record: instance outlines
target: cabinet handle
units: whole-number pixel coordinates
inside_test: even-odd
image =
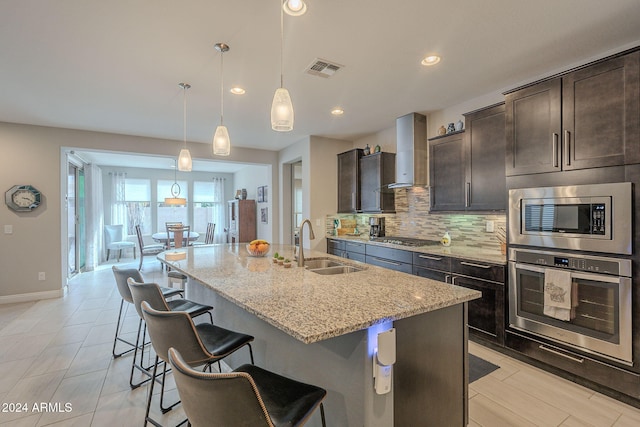
[[[449,283],[449,279],[451,278],[451,275],[445,275],[445,283]]]
[[[565,162],[566,166],[571,164],[570,151],[570,132],[567,130],[565,130],[564,135],[564,152]]]
[[[427,259],[437,261],[443,260],[442,259],[441,257],[437,257],[425,255],[421,255],[417,256],[420,258]]]
[[[491,265],[484,265],[461,261],[461,265],[463,265],[480,268],[484,269],[488,269],[491,268]]]
[[[470,182],[466,182],[465,195],[465,207],[469,207],[470,203],[470,190],[471,192],[470,186]]]
[[[386,260],[379,258],[375,257],[373,258],[380,262],[389,264],[397,266],[403,265],[400,263]]]
[[[455,281],[457,277],[456,276],[452,276],[451,279],[451,284],[454,285],[455,285]]]
[[[351,206],[354,211],[356,208],[355,198],[355,194],[353,191],[351,194]]]
[[[562,353],[562,352],[553,349],[544,345],[539,345],[539,349],[546,351],[565,358],[578,363],[583,363],[585,358],[581,358]]]
[[[558,142],[559,136],[557,133],[553,133],[552,136],[552,147],[553,165],[554,167],[558,167]]]

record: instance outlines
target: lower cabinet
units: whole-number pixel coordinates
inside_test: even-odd
[[[503,346],[505,339],[505,266],[501,265],[458,259],[453,258],[451,262],[451,284],[475,290],[482,292],[482,298],[468,302],[468,322],[470,333],[478,337]]]
[[[366,256],[365,261],[366,263],[394,270],[412,274],[413,270],[413,253],[409,251],[373,245],[366,245]]]
[[[327,239],[327,253],[334,255],[343,257],[344,255],[343,256],[345,249],[345,241],[337,239]]]
[[[346,258],[361,262],[365,262],[366,255],[365,254],[366,244],[358,242],[346,241],[345,244],[343,257]]]

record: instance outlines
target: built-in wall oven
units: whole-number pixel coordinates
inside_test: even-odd
[[[509,327],[544,337],[567,346],[628,365],[632,365],[632,336],[631,261],[626,259],[517,248],[509,248]],[[540,349],[554,352],[553,348],[540,345]]]

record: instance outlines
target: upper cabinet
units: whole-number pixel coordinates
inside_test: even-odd
[[[361,207],[360,184],[360,159],[363,155],[363,149],[354,149],[337,155],[338,167],[338,213],[354,213],[360,211]]]
[[[429,139],[430,197],[430,211],[493,211],[506,209],[506,180],[504,163],[505,143],[505,104],[500,104],[465,114],[466,131]]]
[[[526,87],[506,94],[506,176],[518,175],[640,163],[640,52],[636,51],[627,55],[616,57],[581,68],[562,76]]]
[[[395,194],[389,190],[383,191],[382,187],[394,182],[395,178],[395,153],[379,152],[365,156],[360,159],[361,203],[361,208],[362,212],[395,212]]]

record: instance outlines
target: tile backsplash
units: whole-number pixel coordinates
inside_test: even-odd
[[[327,216],[325,226],[327,236],[334,235],[334,219],[355,220],[359,232],[364,232],[364,236],[368,235],[369,225],[369,216],[381,216],[385,217],[386,236],[398,236],[437,240],[448,230],[452,240],[452,245],[463,245],[469,247],[500,251],[499,231],[506,231],[506,217],[504,213],[473,214],[465,213],[429,213],[429,188],[414,187],[412,188],[396,190],[395,195],[396,214],[340,214]],[[487,221],[494,221],[494,232],[486,232]]]

